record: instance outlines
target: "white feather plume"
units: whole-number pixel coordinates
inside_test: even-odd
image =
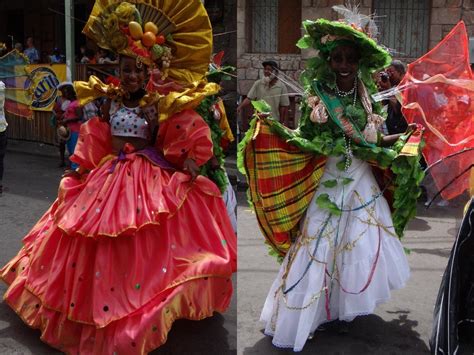
[[[359,28],[365,31],[370,37],[375,38],[378,34],[378,29],[373,17],[360,13],[359,9],[359,5],[348,3],[345,5],[336,5],[331,8],[338,13],[343,16],[343,21],[349,25]]]

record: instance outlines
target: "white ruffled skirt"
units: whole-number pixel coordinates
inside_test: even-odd
[[[273,337],[273,344],[278,347],[291,348],[295,351],[301,351],[310,333],[314,332],[320,324],[337,319],[351,321],[357,316],[371,314],[377,305],[390,299],[390,290],[403,288],[409,276],[409,267],[403,248],[394,231],[389,207],[376,182],[369,165],[365,162],[354,158],[347,172],[339,170],[336,165],[343,157],[330,157],[327,161],[324,174],[319,187],[301,223],[300,236],[292,246],[283,262],[278,275],[269,292],[260,319],[265,322],[265,334]],[[323,194],[328,194],[330,200],[336,203],[343,211],[340,216],[332,215],[327,210],[317,207],[316,198]]]

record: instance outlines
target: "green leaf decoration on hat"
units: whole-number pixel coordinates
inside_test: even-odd
[[[353,42],[359,49],[361,55],[360,66],[369,69],[372,73],[389,65],[391,61],[391,57],[387,51],[361,30],[355,28],[343,22],[335,21],[331,21],[324,19],[319,19],[315,21],[307,20],[302,23],[307,33],[303,38],[298,41],[297,45],[301,48],[307,48],[311,47],[319,50],[321,55],[329,55],[331,50],[334,49],[333,42],[339,40],[347,40]]]
[[[361,31],[345,23],[336,21],[331,21],[324,19],[319,19],[315,21],[307,20],[302,23],[307,33],[297,42],[297,46],[302,49],[313,48],[319,50],[321,59],[327,60],[331,51],[339,44],[341,40],[353,42],[359,49],[361,55],[360,66],[372,72],[382,69],[390,64],[391,58],[387,50],[380,46],[371,38]]]

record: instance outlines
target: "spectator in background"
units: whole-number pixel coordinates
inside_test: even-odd
[[[16,44],[15,42],[14,49],[15,49],[19,52],[22,53],[23,51],[23,45],[21,43],[17,42]]]
[[[100,115],[100,108],[104,100],[103,100],[99,98],[92,101],[83,106],[83,121],[87,121],[95,117],[101,116]]]
[[[107,50],[100,48],[97,53],[96,58],[96,59],[97,64],[118,64],[118,60],[114,60],[112,59],[112,55]]]
[[[408,125],[402,113],[401,108],[401,104],[394,95],[388,99],[388,103],[387,118],[385,123],[389,134],[393,134],[402,133],[406,131]],[[397,60],[393,60],[390,66],[385,70],[388,75],[390,83],[390,87],[397,86],[402,80],[406,72],[405,65],[401,61]]]
[[[2,184],[3,177],[4,167],[3,163],[7,145],[7,129],[8,123],[7,123],[4,111],[5,95],[5,85],[3,81],[0,81],[0,196],[3,192],[3,182]],[[5,43],[0,42],[0,57],[4,55],[7,51],[7,47],[6,47]]]
[[[61,109],[64,113],[62,117],[62,123],[67,131],[64,135],[67,137],[66,146],[70,157],[74,152],[75,146],[76,146],[83,117],[82,107],[80,107],[73,85],[69,82],[64,82],[58,85],[58,90],[60,90],[61,94],[65,99],[62,103]],[[71,163],[71,169],[75,169],[79,166],[75,163]]]
[[[5,92],[5,84],[0,80],[0,196],[3,192],[3,182],[2,184],[3,177],[4,167],[3,163],[7,145],[7,127],[8,125],[5,116],[4,112]],[[0,56],[4,52],[0,49]]]
[[[84,52],[84,54],[80,61],[81,64],[97,64],[94,51],[92,49],[86,48]]]
[[[386,70],[386,71],[389,76],[390,82],[392,86],[395,86],[399,84],[402,80],[406,72],[406,68],[404,63],[399,60],[393,60],[390,65]]]
[[[384,71],[383,71],[376,73],[374,76],[374,81],[376,82],[377,88],[379,92],[385,91],[391,88],[391,84],[390,82],[389,75]],[[388,114],[389,100],[383,100],[382,103],[382,110],[385,114],[385,118]],[[385,120],[383,124],[380,128],[381,132],[385,135],[389,134]]]
[[[75,57],[76,63],[81,63],[82,58],[85,56],[86,49],[87,49],[86,45],[82,45],[79,47],[79,51],[80,52],[76,53],[76,59]]]
[[[64,113],[62,109],[62,105],[66,98],[61,95],[57,95],[55,103],[53,107],[53,116],[51,124],[56,130],[57,134],[56,136],[58,144],[60,159],[59,167],[66,167],[65,151],[66,149],[67,131],[66,129],[60,130],[59,128],[63,126],[62,120]],[[67,165],[69,166],[69,162]]]
[[[61,51],[57,47],[53,49],[53,51],[52,55],[49,56],[49,60],[50,64],[56,64],[65,63],[65,56],[59,52]]]
[[[247,97],[237,108],[237,113],[239,113],[247,106],[251,103],[251,100],[264,100],[269,104],[272,110],[271,114],[273,118],[279,121],[284,125],[288,125],[288,113],[289,103],[288,92],[285,84],[280,81],[277,76],[279,68],[276,62],[271,60],[262,62],[264,69],[264,77],[256,81],[251,88],[247,95]]]
[[[375,80],[377,85],[378,91],[383,91],[387,90],[391,88],[391,85],[389,76],[386,71],[382,71],[376,74]]]
[[[33,64],[39,63],[40,59],[40,55],[38,50],[34,47],[34,41],[33,37],[28,37],[27,40],[26,44],[27,48],[25,49],[24,53],[28,58],[30,63]]]

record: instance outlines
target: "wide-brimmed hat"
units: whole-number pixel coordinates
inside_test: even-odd
[[[158,67],[164,75],[178,82],[193,82],[199,80],[206,74],[212,51],[212,28],[206,10],[200,0],[130,0],[130,2],[115,0],[96,0],[89,18],[83,30],[84,34],[90,38],[100,47],[118,54],[136,58],[137,62],[141,62],[149,66]]]
[[[320,56],[327,57],[334,48],[343,43],[354,43],[359,50],[361,57],[359,65],[372,71],[377,71],[389,65],[391,61],[390,55],[386,49],[381,46],[362,29],[341,21],[331,21],[324,19],[319,19],[315,21],[307,20],[303,22],[304,27],[307,33],[298,43],[299,48],[305,48],[312,47],[319,50]]]

